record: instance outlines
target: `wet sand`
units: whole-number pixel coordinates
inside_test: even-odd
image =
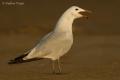
[[[0,44],[4,44],[0,51],[1,54],[0,59],[0,79],[3,80],[62,80],[60,79],[65,80],[118,80],[120,79],[119,75],[120,77],[120,57],[119,59],[120,53],[120,36],[110,36],[98,35],[100,36],[92,35],[87,35],[75,36],[74,44],[72,48],[66,55],[61,58],[62,68],[62,74],[58,75],[56,75],[52,74],[52,68],[51,61],[46,59],[38,61],[20,64],[10,65],[7,64],[8,60],[9,60],[19,55],[25,51],[33,47],[35,44],[38,38],[37,36],[19,35],[13,35],[9,36],[5,36],[0,38],[5,40],[1,42],[0,43]],[[11,41],[9,42],[6,41]]]

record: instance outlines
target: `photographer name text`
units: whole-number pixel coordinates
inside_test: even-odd
[[[8,2],[1,2],[1,5],[6,6],[14,6],[19,5],[17,6],[22,6],[26,3],[22,2],[16,2],[10,1]]]

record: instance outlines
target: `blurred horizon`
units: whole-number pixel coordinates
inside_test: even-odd
[[[120,11],[118,11],[119,1],[109,0],[104,1],[104,0],[99,1],[93,0],[75,0],[77,1],[71,0],[60,0],[58,1],[54,0],[50,1],[46,0],[34,0],[36,1],[30,0],[29,1],[23,0],[18,1],[18,2],[22,2],[25,4],[23,5],[3,5],[2,2],[10,2],[9,0],[0,0],[0,34],[40,34],[45,32],[49,32],[50,30],[54,29],[55,26],[57,21],[64,11],[71,6],[75,5],[80,7],[84,9],[91,10],[93,13],[89,15],[89,19],[87,20],[80,18],[82,19],[75,20],[74,25],[73,23],[73,28],[75,31],[76,32],[83,34],[102,34],[119,35],[120,33],[119,15]],[[18,0],[11,0],[11,2],[16,2]]]

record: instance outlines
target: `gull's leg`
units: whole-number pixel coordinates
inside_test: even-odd
[[[55,60],[52,60],[52,69],[54,75],[55,73]]]
[[[59,72],[60,74],[62,70],[61,68],[60,59],[57,60],[57,61]]]

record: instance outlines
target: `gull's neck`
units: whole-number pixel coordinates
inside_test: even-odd
[[[55,31],[60,32],[71,32],[72,34],[72,26],[74,18],[74,17],[69,14],[68,14],[67,10],[60,18],[57,23],[56,26]]]

